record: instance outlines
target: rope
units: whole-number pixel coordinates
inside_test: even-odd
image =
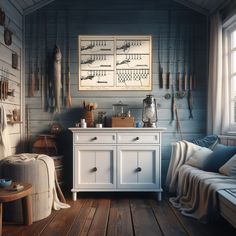
[[[181,133],[180,134],[181,140],[183,140],[182,132],[181,129],[180,120],[179,120],[177,107],[175,106],[176,121],[176,126],[177,132]]]

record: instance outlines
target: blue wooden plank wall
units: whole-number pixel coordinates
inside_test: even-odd
[[[26,97],[25,101],[28,108],[27,132],[32,141],[39,134],[49,131],[52,123],[59,122],[66,130],[80,120],[82,114],[81,110],[83,101],[97,103],[99,108],[95,110],[95,117],[98,111],[105,111],[109,119],[112,114],[112,104],[121,101],[128,104],[135,121],[140,121],[142,112],[142,101],[149,92],[154,95],[159,106],[158,113],[158,125],[168,129],[163,135],[162,160],[162,174],[164,182],[169,162],[171,150],[171,143],[182,139],[176,128],[176,122],[171,123],[171,99],[165,99],[164,94],[171,93],[171,89],[159,88],[158,73],[158,53],[160,53],[160,62],[166,74],[168,61],[168,52],[170,52],[170,71],[175,83],[177,64],[182,71],[186,63],[188,70],[192,61],[196,79],[196,86],[193,92],[193,119],[189,119],[188,101],[186,97],[176,100],[183,138],[187,140],[204,136],[206,132],[207,84],[207,17],[172,1],[160,0],[148,0],[144,1],[138,0],[125,0],[113,1],[107,0],[95,1],[57,0],[49,5],[27,16],[25,20],[26,27],[25,34],[26,41],[25,82]],[[152,35],[153,45],[153,87],[151,91],[78,91],[78,35]],[[70,56],[71,78],[72,108],[68,108],[63,104],[61,114],[55,114],[49,111],[45,111],[42,105],[42,98],[41,89],[35,92],[34,97],[29,97],[29,80],[35,68],[36,61],[40,64],[39,74],[45,76],[45,54],[51,55],[55,44],[61,48],[63,57],[62,64],[62,77],[66,76],[65,70],[67,42],[69,44]],[[65,132],[62,138],[67,159],[71,159],[72,151],[71,137]]]

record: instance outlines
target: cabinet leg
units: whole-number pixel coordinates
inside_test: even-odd
[[[72,195],[73,202],[74,201],[78,200],[77,199],[77,192],[73,192]]]
[[[162,193],[161,192],[157,192],[157,200],[160,201],[162,200],[162,194],[161,196]]]

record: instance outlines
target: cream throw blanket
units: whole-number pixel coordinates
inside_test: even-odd
[[[218,173],[210,172],[203,171],[191,166],[184,164],[195,150],[199,149],[200,147],[186,141],[180,141],[172,146],[172,155],[167,177],[167,186],[170,192],[177,192],[177,197],[170,198],[170,201],[174,207],[178,208],[182,214],[195,218],[203,222],[206,222],[210,220],[210,218],[214,218],[218,216],[217,192],[218,190],[227,189],[231,189],[236,188],[236,177],[224,176]]]
[[[19,162],[17,163],[22,163],[32,161],[40,160],[44,162],[47,167],[48,175],[48,185],[51,190],[52,188],[53,198],[53,208],[54,210],[58,210],[62,208],[68,208],[71,206],[67,204],[60,201],[57,194],[57,189],[55,188],[59,188],[59,186],[57,182],[57,178],[56,176],[54,163],[53,159],[48,156],[43,154],[23,153],[21,154],[17,154],[6,158],[1,161],[1,165],[6,162],[12,163]],[[61,191],[60,188],[59,191]]]
[[[170,162],[167,174],[166,181],[166,185],[168,189],[169,192],[172,193],[176,192],[177,188],[178,178],[179,168],[191,157],[194,152],[195,152],[202,148],[201,147],[187,141],[178,141],[180,142],[173,143],[172,146],[172,150]]]

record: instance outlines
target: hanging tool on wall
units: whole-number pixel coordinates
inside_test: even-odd
[[[27,141],[26,139],[27,148],[27,152],[31,152],[31,142],[30,127],[30,110],[28,105],[27,103],[25,107],[26,111],[25,110],[26,118],[26,135],[27,137],[26,136]]]
[[[35,80],[33,70],[33,66],[32,53],[33,49],[32,44],[30,44],[29,51],[29,57],[28,55],[29,61],[29,91],[28,93],[29,97],[34,97]],[[32,37],[33,29],[33,20],[31,15],[31,18],[29,22],[30,22],[30,26],[29,33]]]
[[[159,67],[158,65],[159,71],[158,73],[159,77],[159,88],[163,88],[163,67],[161,65],[161,38],[159,34],[158,50],[158,63]]]
[[[62,66],[62,55],[60,47],[58,45],[58,11],[56,14],[56,45],[54,46],[53,57],[53,90],[54,94],[53,95],[55,103],[54,110],[56,112],[60,113],[61,101],[61,96],[62,82],[61,78]]]
[[[5,20],[6,16],[4,11],[1,7],[0,9],[0,25],[4,26],[5,24]]]
[[[54,93],[55,107],[55,111],[59,113],[60,113],[61,101],[60,102],[61,92],[61,62],[62,56],[60,48],[56,45],[55,44],[54,51],[54,64],[53,62],[54,70]]]
[[[175,97],[174,86],[172,83],[171,87],[172,91],[171,100],[171,122],[169,123],[173,124],[175,117],[175,108],[176,106],[175,101]]]
[[[66,69],[67,67],[66,74],[67,74],[66,79],[67,90],[66,103],[66,107],[70,107],[72,106],[71,89],[70,90],[71,78],[70,61],[70,54],[69,39],[70,35],[69,34],[70,30],[69,23],[69,17],[68,8],[66,11],[66,29],[66,59],[67,57],[66,64]]]
[[[183,79],[183,83],[182,85],[184,94],[186,95],[187,91],[187,85],[188,71],[188,67],[187,62],[188,64],[188,48],[189,40],[190,40],[188,36],[189,35],[188,32],[187,26],[185,26],[184,37],[185,37],[184,40],[184,50],[183,67],[183,73],[182,77]]]
[[[35,91],[39,91],[40,85],[39,67],[39,36],[40,38],[39,31],[39,18],[40,20],[39,16],[38,9],[36,13],[36,18],[34,22],[38,23],[37,24],[35,36],[36,36],[35,51],[35,69],[34,73],[35,85]]]
[[[184,37],[183,30],[182,32],[180,28],[179,46],[179,51],[178,49],[179,54],[178,59],[179,63],[178,64],[178,69],[177,86],[177,96],[179,99],[183,99],[185,95],[185,92],[183,90],[184,74],[185,70],[185,49],[184,40],[183,35]],[[180,52],[181,50],[181,54]]]
[[[70,75],[70,50],[68,47],[68,52],[67,67],[67,90],[68,88],[67,93],[66,103],[67,107],[71,107],[72,105],[72,101],[70,87],[71,80]]]
[[[189,43],[189,52],[191,55],[190,57],[189,55],[190,61],[190,73],[189,80],[188,97],[188,103],[189,115],[189,119],[193,119],[193,112],[192,114],[193,106],[193,96],[192,92],[193,86],[193,78],[194,74],[193,70],[194,56],[196,55],[193,55],[194,51],[194,49],[193,51],[195,41],[193,37],[194,37],[194,27],[192,27],[191,30],[191,41]]]
[[[171,47],[170,43],[171,33],[171,8],[168,12],[168,27],[167,42],[167,66],[166,81],[166,89],[169,89],[170,87],[170,70],[169,72],[170,68],[170,55]]]
[[[40,63],[41,77],[40,76],[41,83],[41,107],[44,111],[45,105],[45,96],[44,98],[45,94],[44,88],[45,78],[45,62],[44,64],[45,56],[45,41],[43,37],[42,44],[40,44]],[[45,38],[44,24],[44,21],[41,21],[41,30],[40,30],[43,34]],[[41,18],[45,17],[43,16],[45,15],[41,15]]]
[[[44,55],[45,53],[44,58],[44,79],[42,83],[42,92],[43,90],[42,97],[44,94],[44,98],[42,98],[42,100],[45,112],[46,111],[48,111],[49,107],[49,90],[48,92],[49,86],[49,57],[48,53],[47,32],[47,12],[45,12],[44,17],[44,48],[45,46]]]
[[[193,62],[192,71],[192,90],[196,90],[197,84],[197,77],[196,73],[197,75],[196,64],[196,59],[195,61],[196,57],[196,38],[195,31],[196,33],[195,28],[195,22],[192,28],[193,32],[192,31],[193,44],[192,49],[193,47],[192,54],[192,64]]]

